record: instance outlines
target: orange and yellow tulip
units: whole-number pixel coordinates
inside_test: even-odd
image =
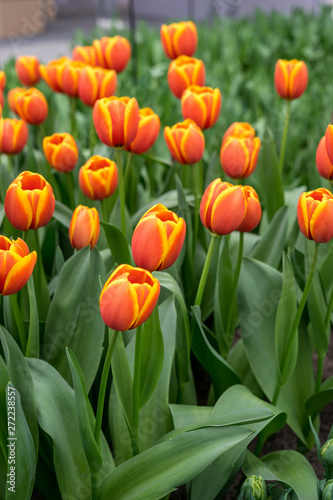
[[[327,137],[323,136],[320,141],[317,148],[316,153],[316,164],[318,172],[321,176],[329,180],[333,180],[333,165],[330,160],[327,152],[326,143],[326,138]]]
[[[0,73],[0,88],[3,92],[4,91],[6,84],[6,76],[5,72],[1,70]]]
[[[146,321],[153,311],[157,303],[160,291],[160,285],[158,280],[148,271],[141,268],[135,268],[127,264],[124,264],[117,267],[106,282],[102,290],[99,303],[102,319],[109,328],[119,331],[124,331],[136,328]]]
[[[330,162],[333,163],[333,125],[331,124],[329,124],[326,130],[325,137],[326,149]]]
[[[0,118],[0,153],[11,154],[15,154],[20,153],[26,144],[28,139],[28,129],[27,125],[25,121],[21,120],[6,118]]]
[[[244,139],[245,138],[254,138],[255,136],[255,131],[254,129],[249,123],[245,122],[235,122],[230,125],[226,131],[223,136],[222,142],[226,140],[229,136],[231,136]]]
[[[262,212],[260,203],[259,198],[255,190],[250,186],[241,186],[246,202],[246,208],[244,217],[241,223],[236,230],[240,232],[249,232],[256,228],[259,223],[261,219]]]
[[[182,93],[181,100],[181,108],[184,119],[190,118],[196,122],[201,129],[206,129],[212,127],[218,119],[220,113],[222,101],[221,94],[219,89],[213,89],[209,87],[203,87],[196,85],[191,85]]]
[[[79,79],[82,71],[86,66],[85,62],[79,61],[69,61],[65,63],[60,73],[61,85],[64,91],[68,96],[73,97],[77,97],[78,95]]]
[[[118,173],[116,163],[107,158],[98,155],[94,155],[80,168],[79,175],[79,185],[84,195],[93,200],[100,200],[112,195],[116,189],[118,184]]]
[[[177,98],[181,98],[183,91],[191,85],[195,84],[202,87],[205,83],[205,67],[203,61],[195,58],[184,55],[182,55],[170,62],[167,79],[170,89]]]
[[[299,227],[303,235],[307,238],[315,241],[319,243],[325,243],[333,238],[333,196],[326,188],[319,188],[318,189],[302,193],[298,200],[297,211],[297,216]]]
[[[97,135],[103,143],[111,147],[120,148],[128,146],[133,142],[137,134],[139,119],[139,107],[136,98],[122,97],[118,98],[113,96],[108,98],[103,98],[96,101],[93,110],[93,120]]]
[[[200,128],[192,119],[187,119],[184,121],[176,124],[171,127],[165,127],[164,132],[165,141],[174,160],[182,164],[193,164],[197,162],[201,159],[204,152],[205,144],[204,136]]]
[[[131,46],[129,41],[125,38],[117,35],[113,37],[103,37],[99,40],[94,40],[93,45],[96,55],[96,64],[104,68],[114,70],[118,73],[123,71],[127,65],[131,56]]]
[[[179,255],[184,242],[186,230],[186,225],[184,219],[179,217],[174,213],[161,204],[157,204],[147,211],[141,218],[133,233],[132,242],[132,250],[133,258],[137,266],[141,267],[150,271],[167,269],[175,262]]]
[[[26,284],[32,273],[37,259],[37,255],[35,251],[30,253],[27,244],[21,238],[17,238],[17,240],[12,240],[5,236],[1,235],[0,238],[0,295],[10,295],[16,293]]]
[[[13,111],[25,121],[30,124],[34,125],[38,125],[42,123],[46,120],[48,113],[48,106],[46,98],[41,91],[33,87],[28,89],[24,88],[24,89],[17,88],[13,89],[9,92],[8,99],[9,105]]]
[[[6,193],[4,205],[5,213],[11,224],[17,229],[24,231],[31,229],[35,229],[47,225],[53,214],[55,206],[55,199],[52,188],[42,175],[24,170],[9,186]]]
[[[162,24],[160,31],[160,35],[163,48],[166,55],[169,59],[174,59],[181,55],[192,56],[197,48],[198,37],[196,25],[190,21],[184,21],[176,23],[172,23],[168,25]]]
[[[28,86],[32,86],[39,82],[40,78],[39,65],[39,59],[34,55],[29,56],[20,56],[16,59],[15,66],[16,72],[19,79],[22,84]]]
[[[138,130],[136,136],[134,140],[126,149],[131,152],[135,154],[140,154],[144,153],[153,146],[159,134],[160,126],[160,120],[157,114],[153,112],[151,108],[148,107],[139,109],[139,117]]]
[[[93,46],[75,46],[72,52],[72,59],[75,61],[80,61],[91,66],[96,66],[97,63],[96,52]]]
[[[292,60],[287,60],[279,59],[275,66],[274,81],[276,90],[279,96],[284,99],[291,100],[298,98],[303,94],[306,89],[308,82],[308,70],[305,62],[294,59]]]
[[[261,142],[259,138],[246,136],[249,130],[245,130],[243,136],[240,129],[235,128],[235,132],[239,134],[238,136],[231,135],[227,130],[227,135],[223,137],[220,153],[220,160],[223,171],[231,178],[245,178],[251,175],[256,168]]]
[[[70,61],[68,57],[63,56],[61,58],[51,61],[45,65],[39,65],[39,69],[41,76],[50,88],[54,91],[63,93],[64,91],[62,80],[62,73],[66,64]]]
[[[2,112],[4,105],[4,101],[5,101],[3,92],[0,88],[0,117],[2,116]]]
[[[21,87],[14,87],[8,91],[7,98],[9,108],[16,114],[18,115],[17,103],[17,99],[20,94],[24,93],[25,89]]]
[[[69,229],[69,237],[72,247],[79,250],[89,245],[91,249],[97,244],[100,233],[100,224],[98,211],[95,207],[91,208],[79,204],[75,209],[72,216]]]
[[[81,72],[79,80],[78,95],[85,104],[89,106],[93,106],[97,99],[114,96],[117,84],[117,73],[113,70],[109,70],[97,67],[86,66]]]
[[[45,156],[49,164],[56,170],[63,173],[69,172],[74,169],[78,159],[78,149],[75,141],[72,135],[68,133],[55,133],[50,136],[45,137],[43,140],[43,148]]]

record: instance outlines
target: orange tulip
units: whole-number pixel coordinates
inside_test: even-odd
[[[65,66],[69,61],[68,57],[63,56],[61,58],[51,61],[45,65],[39,65],[39,70],[42,77],[47,84],[53,91],[58,92],[64,92],[62,80],[62,73]]]
[[[80,205],[75,208],[73,213],[69,229],[69,237],[71,244],[74,248],[79,250],[89,245],[91,249],[96,245],[100,234],[100,226],[99,215],[97,209]]]
[[[196,50],[198,39],[197,29],[195,24],[190,21],[182,21],[184,22],[172,23],[168,25],[162,24],[160,31],[161,42],[165,53],[168,58],[174,59],[181,55],[192,56]]]
[[[331,124],[329,124],[326,130],[325,137],[326,149],[330,162],[333,163],[333,125]]]
[[[0,90],[4,91],[6,84],[6,76],[4,71],[0,71]]]
[[[135,154],[140,154],[144,153],[153,146],[159,134],[160,126],[160,120],[157,114],[155,114],[151,108],[147,107],[148,108],[141,108],[139,111],[139,118],[138,129],[137,134],[134,140],[126,149],[130,151]]]
[[[30,253],[27,244],[21,238],[17,238],[17,240],[12,240],[5,236],[1,235],[0,238],[0,295],[10,295],[17,292],[26,284],[32,273],[36,262],[37,256],[36,252],[34,251]]]
[[[257,137],[236,137],[232,135],[229,135],[225,138],[223,138],[220,153],[220,160],[222,168],[227,175],[232,178],[245,178],[251,175],[256,167],[261,143],[260,139]]]
[[[261,217],[262,213],[259,199],[257,194],[255,190],[250,186],[241,186],[246,202],[246,209],[244,217],[241,223],[236,230],[240,232],[249,232],[253,230],[259,224]]]
[[[61,85],[65,93],[69,96],[73,97],[77,97],[78,95],[79,79],[82,71],[86,66],[85,62],[79,61],[69,61],[65,63],[60,74],[61,81]]]
[[[56,133],[43,139],[43,148],[45,156],[49,164],[56,170],[63,173],[69,172],[74,169],[78,159],[78,149],[75,140],[69,133]]]
[[[109,70],[101,68],[86,66],[81,72],[79,81],[78,94],[82,101],[89,106],[93,106],[97,100],[106,97],[111,97],[115,92],[117,84],[117,73],[113,70]]]
[[[118,173],[116,163],[109,159],[98,155],[94,155],[80,168],[79,175],[79,185],[84,195],[93,200],[100,200],[110,196],[113,194],[117,187],[118,181]]]
[[[160,291],[160,285],[158,280],[152,276],[150,272],[140,268],[135,268],[126,264],[117,267],[105,283],[100,296],[100,310],[102,318],[106,325],[110,328],[119,331],[124,331],[136,328],[147,320],[153,311],[157,303]]]
[[[275,87],[278,94],[281,98],[290,100],[298,98],[303,94],[307,86],[308,80],[308,70],[306,64],[302,61],[294,59],[289,61],[287,60],[279,59],[276,64],[275,68],[274,79]]]
[[[0,153],[11,154],[16,154],[21,152],[25,145],[27,141],[28,137],[28,129],[27,125],[25,121],[21,120],[6,118],[0,118]]]
[[[7,190],[5,198],[4,207],[6,215],[12,225],[17,229],[24,231],[31,229],[35,229],[47,225],[52,216],[55,206],[55,199],[52,188],[41,174],[24,171],[10,184]]]
[[[139,107],[136,99],[127,97],[115,97],[110,97],[97,100],[93,109],[93,120],[96,131],[99,138],[106,145],[117,148],[125,147],[132,143],[136,136],[138,128],[139,118]]]
[[[75,46],[72,52],[72,59],[75,61],[80,61],[91,66],[96,66],[97,63],[96,54],[94,47],[90,46]]]
[[[330,160],[327,152],[326,143],[326,139],[324,135],[320,141],[317,148],[316,153],[316,163],[317,169],[320,175],[325,178],[329,180],[333,180],[333,165]]]
[[[187,119],[183,122],[178,123],[170,127],[165,127],[164,132],[165,141],[173,158],[178,162],[182,164],[193,164],[199,161],[203,154],[205,146],[205,141],[204,136],[200,128],[192,119]]]
[[[181,108],[184,119],[190,118],[196,122],[201,129],[206,129],[212,127],[218,119],[221,108],[222,101],[219,89],[213,89],[209,87],[203,87],[196,85],[191,85],[182,93],[181,100]]]
[[[182,248],[185,237],[186,229],[186,225],[184,219],[180,218],[174,213],[161,204],[157,204],[147,211],[141,218],[133,233],[132,242],[132,250],[133,258],[137,266],[141,267],[150,271],[161,270],[166,269],[172,265],[178,257]]]
[[[319,188],[312,191],[302,193],[298,201],[297,210],[297,218],[300,229],[304,236],[319,243],[325,243],[333,238],[333,196],[326,188]]]
[[[34,87],[27,89],[22,89],[16,88],[9,92],[9,94],[13,92],[12,96],[8,97],[9,106],[13,105],[13,110],[25,121],[33,125],[38,125],[42,123],[46,120],[48,113],[48,105],[45,97],[41,91]]]
[[[4,95],[2,90],[0,88],[0,117],[2,116],[2,112],[4,105]]]
[[[205,67],[203,61],[195,58],[184,55],[181,55],[172,61],[169,66],[168,73],[168,83],[171,91],[177,98],[181,98],[183,91],[188,87],[193,84],[200,86],[205,85]]]
[[[243,139],[246,138],[254,138],[255,136],[255,131],[254,129],[249,123],[245,122],[235,122],[230,125],[226,131],[223,136],[222,143],[230,136],[231,136]]]
[[[15,114],[19,115],[17,107],[17,100],[18,96],[24,93],[25,89],[21,87],[14,87],[8,91],[7,99],[9,107]]]
[[[96,56],[96,64],[104,68],[115,70],[118,73],[124,70],[130,60],[131,54],[131,46],[129,42],[126,38],[119,36],[115,36],[113,37],[103,37],[99,40],[94,40],[93,45]]]
[[[32,86],[39,82],[40,78],[39,65],[39,61],[37,57],[33,55],[29,56],[21,56],[16,59],[15,66],[16,72],[19,79],[22,84],[28,86]]]

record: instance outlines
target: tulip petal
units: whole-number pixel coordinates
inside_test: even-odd
[[[140,310],[136,320],[132,326],[132,328],[136,328],[146,321],[152,312],[155,307],[157,303],[160,291],[160,284],[158,280],[155,280],[153,285],[150,289],[149,295],[146,298],[145,302]]]
[[[185,237],[186,231],[186,225],[184,219],[180,218],[176,224],[172,224],[173,228],[169,238],[168,239],[168,248],[167,253],[165,259],[157,270],[162,270],[167,268],[174,264],[179,255],[183,245]]]
[[[6,215],[13,226],[18,229],[25,231],[29,229],[32,221],[33,216],[30,203],[28,198],[25,192],[14,184],[11,184],[8,189],[6,193],[4,207]]]
[[[240,226],[245,214],[246,206],[245,197],[239,185],[225,190],[217,197],[212,208],[211,221],[212,233],[223,235],[229,234]]]
[[[320,203],[315,210],[312,215],[310,222],[310,229],[312,236],[313,240],[320,243],[325,243],[333,238],[333,199],[329,199]]]
[[[132,240],[132,248],[133,258],[137,266],[148,270],[153,271],[157,269],[163,260],[167,252],[168,246],[167,237],[165,232],[164,225],[159,219],[154,216],[150,216],[142,219],[134,230]]]
[[[125,331],[130,328],[138,317],[139,309],[137,299],[137,295],[135,289],[132,285],[126,278],[122,279],[119,278],[103,288],[100,298],[100,309],[103,321],[111,328],[120,331]]]
[[[30,277],[34,268],[36,262],[37,256],[35,251],[16,262],[7,275],[2,294],[5,295],[10,295],[20,290],[26,283]]]

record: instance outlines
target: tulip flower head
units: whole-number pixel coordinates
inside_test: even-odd
[[[9,186],[6,193],[4,205],[5,213],[11,224],[17,229],[24,231],[31,229],[36,229],[46,225],[52,217],[55,206],[55,199],[52,188],[42,175],[24,170]]]
[[[197,162],[201,159],[204,152],[205,144],[204,136],[200,128],[192,119],[187,119],[183,122],[177,123],[171,127],[165,126],[164,133],[165,140],[173,159],[182,164],[193,164]]]
[[[150,271],[167,269],[175,262],[179,255],[184,242],[186,230],[186,225],[184,219],[180,218],[174,213],[161,204],[157,204],[147,211],[140,220],[133,233],[132,242],[132,250],[133,258],[137,266],[141,267]]]
[[[22,84],[28,86],[32,86],[39,82],[40,79],[39,62],[38,58],[34,55],[28,56],[20,56],[16,59],[15,66],[16,72],[19,79]]]
[[[63,57],[51,61],[45,65],[39,65],[39,69],[41,76],[47,84],[53,91],[58,92],[64,92],[62,81],[62,73],[67,63],[70,61],[68,57],[63,56]]]
[[[222,168],[227,175],[232,178],[245,178],[251,175],[256,167],[261,143],[260,139],[258,137],[254,137],[254,130],[247,127],[242,127],[238,125],[227,130],[222,140],[220,155],[220,160]]]
[[[297,217],[299,226],[302,233],[309,239],[319,243],[325,243],[329,241],[333,238],[333,196],[326,188],[320,188],[308,192],[302,193],[298,201],[297,210]]]
[[[287,60],[279,59],[277,62],[275,67],[274,80],[276,90],[279,96],[284,99],[291,100],[298,98],[303,94],[306,89],[308,82],[308,70],[305,62],[294,59],[292,60]]]
[[[106,325],[110,328],[119,331],[124,331],[136,328],[146,321],[153,311],[157,303],[160,291],[160,286],[159,282],[149,271],[139,268],[135,268],[126,264],[117,267],[105,283],[100,296],[100,310],[102,318]]]
[[[69,237],[71,244],[74,248],[79,250],[89,245],[91,249],[96,245],[100,234],[100,224],[98,211],[95,207],[91,208],[80,205],[74,209],[69,229]]]
[[[249,138],[253,139],[255,136],[255,131],[254,129],[249,123],[245,122],[235,122],[230,125],[226,131],[223,136],[222,143],[230,136],[231,136],[244,139],[245,138]]]
[[[73,61],[80,61],[88,65],[92,66],[96,66],[97,62],[96,57],[96,52],[94,47],[90,46],[75,46],[72,52],[72,57]]]
[[[0,71],[0,90],[4,91],[6,84],[6,76],[4,71]]]
[[[326,143],[326,138],[327,137],[323,136],[320,141],[317,148],[316,153],[316,164],[318,172],[321,176],[329,180],[333,180],[333,165],[330,160],[327,152]]]
[[[129,42],[126,38],[117,35],[113,37],[103,37],[99,40],[94,40],[93,45],[96,56],[96,64],[104,68],[116,71],[117,73],[121,72],[126,68],[131,56],[131,46]]]
[[[31,125],[38,125],[42,123],[46,120],[48,113],[48,106],[46,98],[41,91],[33,87],[26,89],[27,88],[22,89],[18,88],[12,89],[9,93],[8,101],[11,108],[18,116]]]
[[[107,158],[98,155],[94,155],[80,168],[79,175],[79,185],[84,195],[93,200],[100,200],[112,195],[116,189],[118,184],[118,173],[116,163]]]
[[[62,173],[66,173],[74,169],[78,159],[78,149],[74,138],[68,133],[56,133],[43,139],[43,148],[45,156],[49,164],[56,170]]]
[[[135,154],[140,154],[144,153],[153,146],[158,137],[160,128],[160,120],[157,114],[153,112],[153,110],[148,107],[139,109],[139,117],[138,130],[136,136],[134,140],[126,149],[131,152]]]
[[[19,116],[19,114],[17,106],[17,102],[18,96],[25,92],[25,89],[21,87],[14,87],[8,91],[7,99],[9,107],[15,114]]]
[[[332,164],[333,162],[333,125],[331,124],[329,124],[326,130],[325,137],[325,141],[327,154],[329,159]]]
[[[212,127],[216,122],[220,113],[222,103],[221,94],[218,88],[214,89],[207,87],[203,87],[196,85],[191,85],[182,93],[181,100],[181,108],[184,119],[189,118],[193,119],[201,129],[206,129]]]
[[[78,97],[79,82],[80,76],[83,69],[87,66],[85,62],[79,61],[72,61],[70,60],[64,64],[63,68],[60,74],[61,78],[61,85],[64,91],[68,96],[73,97]]]
[[[162,24],[160,31],[160,35],[163,48],[166,55],[169,59],[174,59],[181,55],[192,56],[197,48],[198,37],[196,25],[190,21],[184,21],[176,23],[172,23],[168,25]]]
[[[5,236],[1,235],[0,238],[0,295],[10,295],[16,293],[26,284],[32,273],[37,259],[37,255],[35,251],[30,253],[27,244],[21,238],[17,238],[17,240],[12,240]]]
[[[27,142],[28,138],[28,129],[27,125],[25,121],[21,120],[6,118],[0,118],[0,153],[11,154],[17,154],[21,152]]]
[[[191,85],[195,84],[202,87],[205,83],[205,67],[203,61],[195,58],[184,55],[182,55],[171,61],[168,71],[168,83],[171,91],[176,97],[180,99],[184,90]]]
[[[2,115],[2,113],[4,105],[4,101],[5,101],[3,92],[0,88],[0,118]]]
[[[117,75],[115,71],[97,67],[86,66],[81,72],[80,75],[78,87],[78,94],[81,100],[88,106],[93,106],[97,99],[114,96],[117,84]]]

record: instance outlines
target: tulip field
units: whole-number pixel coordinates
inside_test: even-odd
[[[32,53],[5,61],[0,70],[0,500],[89,500],[333,500],[333,427],[323,435],[321,424],[333,399],[333,378],[330,346],[333,305],[333,16],[327,5],[316,16],[296,9],[290,17],[256,11],[251,19],[214,19],[211,24],[183,20],[153,28],[139,23],[135,32],[95,29],[88,40],[77,31],[70,56],[41,62]],[[294,438],[271,450],[275,437],[286,431]]]

